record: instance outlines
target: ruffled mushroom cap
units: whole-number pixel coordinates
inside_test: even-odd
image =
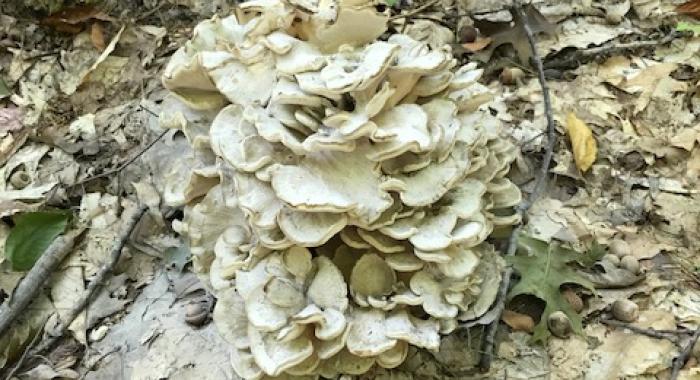
[[[253,0],[241,4],[233,16],[205,21],[196,28],[193,38],[171,58],[162,81],[182,103],[210,116],[205,123],[191,123],[177,115],[163,119],[170,126],[183,130],[197,158],[185,183],[174,185],[168,199],[177,204],[187,203],[184,220],[175,226],[189,240],[195,268],[219,300],[213,318],[222,336],[232,344],[231,365],[243,379],[336,377],[361,375],[375,366],[394,369],[404,361],[410,346],[438,350],[441,336],[455,331],[458,321],[477,319],[494,303],[503,262],[485,241],[493,230],[520,222],[514,207],[522,201],[519,189],[505,177],[518,151],[500,135],[500,122],[481,106],[492,98],[489,89],[477,82],[482,72],[473,63],[458,68],[448,45],[435,34],[426,34],[419,21],[407,27],[408,34],[390,35],[384,42],[376,39],[387,30],[387,17],[365,0]]]

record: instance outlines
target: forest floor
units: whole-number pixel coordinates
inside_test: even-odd
[[[0,249],[21,215],[47,209],[68,210],[75,215],[74,225],[88,227],[74,249],[49,278],[45,286],[0,341],[0,378],[39,379],[233,379],[227,345],[210,322],[196,328],[185,321],[193,306],[211,303],[205,289],[189,268],[187,244],[171,229],[171,222],[182,217],[181,210],[162,206],[166,172],[177,171],[190,147],[176,131],[165,131],[158,125],[161,106],[168,96],[159,78],[171,54],[190,38],[193,26],[214,14],[230,14],[233,4],[224,0],[127,0],[66,9],[59,0],[3,1],[0,7]],[[531,334],[546,301],[526,297],[509,302],[503,316],[490,373],[475,372],[483,327],[464,329],[445,338],[439,352],[415,351],[396,372],[396,378],[432,379],[670,379],[673,366],[700,325],[700,49],[700,23],[691,16],[700,16],[700,1],[685,6],[690,15],[676,11],[684,1],[645,0],[533,1],[537,13],[526,21],[537,33],[537,54],[542,58],[558,133],[546,189],[528,212],[525,233],[546,242],[559,242],[582,252],[595,245],[623,244],[621,256],[631,256],[623,266],[609,256],[597,263],[591,276],[597,292],[566,290],[581,302],[582,331],[567,338],[550,337],[545,344],[533,344]],[[485,71],[482,81],[494,94],[488,109],[504,123],[506,133],[521,149],[511,177],[528,194],[547,146],[545,108],[536,70],[527,62],[532,53],[520,21],[512,18],[505,1],[443,1],[408,18],[409,22],[437,20],[460,35],[453,49],[460,60],[476,60]],[[122,232],[125,216],[134,212],[139,202],[149,207],[111,276],[70,326],[68,333],[45,355],[23,355],[28,348],[42,341],[86,292]],[[7,301],[24,275],[0,254],[0,304]],[[639,307],[639,317],[628,323],[612,317],[611,308],[615,300],[631,300]],[[678,379],[700,379],[700,345],[684,360]],[[487,19],[492,29],[477,36],[468,24],[485,25]],[[400,4],[408,13],[419,4]],[[48,14],[63,9],[61,17]]]

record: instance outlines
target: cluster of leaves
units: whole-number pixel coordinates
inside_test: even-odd
[[[604,250],[599,247],[594,247],[586,255],[560,245],[538,240],[528,236],[519,235],[517,254],[506,258],[508,262],[520,276],[520,279],[508,294],[509,301],[519,295],[530,295],[544,301],[546,305],[539,322],[535,327],[533,334],[533,341],[545,343],[551,334],[547,326],[547,318],[551,313],[561,310],[568,316],[571,321],[574,332],[582,333],[582,320],[579,314],[575,311],[561,292],[562,284],[576,284],[595,293],[594,285],[575,271],[575,264],[587,268],[603,256]]]

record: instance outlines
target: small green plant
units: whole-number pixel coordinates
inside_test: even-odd
[[[70,217],[70,213],[63,211],[51,211],[47,212],[32,212],[19,215],[14,219],[15,225],[10,232],[5,245],[5,255],[12,265],[12,269],[18,271],[26,271],[32,268],[38,259],[49,246],[54,239],[64,231]]]

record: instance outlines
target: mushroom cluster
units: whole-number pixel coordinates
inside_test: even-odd
[[[255,0],[242,3],[234,16],[212,19],[197,25],[192,40],[175,53],[164,74],[164,85],[189,108],[216,115],[204,132],[181,122],[193,147],[203,158],[187,181],[185,219],[175,227],[189,238],[195,270],[205,277],[218,300],[212,317],[221,334],[232,344],[231,363],[236,373],[246,379],[301,376],[311,378],[364,374],[376,365],[391,369],[403,363],[410,346],[438,350],[441,335],[453,332],[460,322],[476,319],[487,311],[496,297],[502,261],[485,239],[497,228],[507,228],[519,221],[513,207],[521,201],[520,191],[506,176],[517,150],[499,135],[500,123],[480,106],[491,100],[489,90],[477,82],[481,73],[472,63],[458,68],[448,46],[435,47],[398,33],[378,41],[386,31],[387,16],[362,1]]]

